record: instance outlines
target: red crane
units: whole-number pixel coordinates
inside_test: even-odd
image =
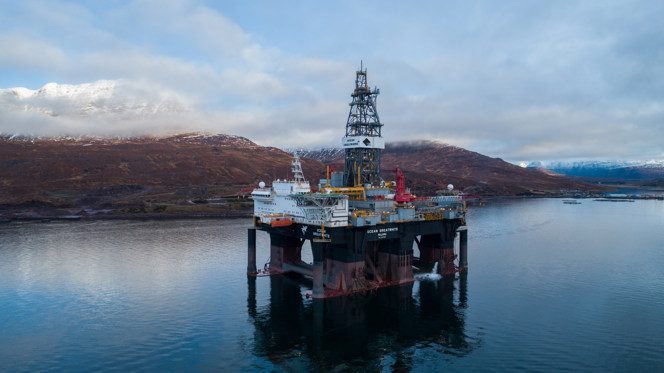
[[[399,203],[407,203],[413,201],[416,197],[406,191],[405,182],[405,177],[401,169],[397,166],[395,171],[396,179],[396,190],[394,200]]]

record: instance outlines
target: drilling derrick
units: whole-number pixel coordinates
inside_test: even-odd
[[[381,135],[382,124],[380,122],[376,107],[376,99],[379,91],[376,87],[372,90],[368,87],[366,70],[361,66],[356,73],[355,88],[351,96],[350,108],[346,128],[345,136],[342,140],[342,145],[345,151],[344,185],[350,187],[368,184],[379,185],[382,180],[380,173],[381,159],[381,152],[384,147],[384,140]]]

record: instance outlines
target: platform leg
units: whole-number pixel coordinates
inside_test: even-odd
[[[446,276],[454,275],[456,271],[454,265],[455,256],[454,253],[454,242],[452,241],[443,243],[442,255],[442,259],[439,263],[439,274]]]
[[[324,325],[324,321],[325,299],[314,299],[313,302],[313,349],[317,355],[323,352],[323,342],[325,338]]]
[[[248,228],[248,252],[247,275],[254,275],[257,273],[256,262],[256,228]]]
[[[324,261],[315,261],[313,265],[313,288],[312,292],[313,298],[324,298],[324,276],[323,272],[324,266]]]
[[[467,280],[468,282],[467,276],[468,276],[467,272],[462,271],[459,275],[459,305],[464,308],[466,308],[468,299],[467,294]]]
[[[256,276],[247,276],[248,290],[247,301],[247,305],[248,313],[251,317],[255,319],[257,315],[256,287],[256,283],[257,279]]]
[[[467,271],[468,267],[467,244],[467,229],[463,229],[465,230],[460,230],[459,253],[459,267],[460,271]]]

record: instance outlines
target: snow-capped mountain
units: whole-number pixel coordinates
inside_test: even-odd
[[[285,151],[292,154],[292,153],[297,152],[300,157],[308,158],[317,160],[323,162],[331,162],[335,160],[343,158],[346,151],[342,148],[327,147],[329,148],[317,148],[313,149],[307,148],[288,148],[282,149]]]
[[[623,161],[607,160],[585,161],[559,162],[530,162],[526,167],[546,170],[562,175],[579,177],[603,179],[636,180],[643,180],[664,178],[664,159],[654,160],[636,161]]]
[[[283,150],[291,154],[297,152],[301,157],[313,159],[326,163],[333,162],[342,159],[345,155],[345,149],[340,147],[323,147],[321,148],[284,148]],[[444,149],[451,154],[456,151],[461,152],[466,152],[466,150],[453,145],[432,141],[421,140],[419,141],[411,141],[391,142],[386,145],[386,149],[394,152],[398,152],[404,149],[409,152],[411,149],[424,146],[433,147],[437,149]]]
[[[250,149],[259,147],[259,145],[244,137],[235,135],[221,134],[216,134],[205,132],[186,132],[160,136],[141,136],[137,137],[127,136],[98,136],[86,135],[74,136],[70,135],[54,136],[33,136],[17,134],[8,134],[0,133],[0,142],[9,143],[42,143],[85,146],[145,143],[157,143],[164,142],[176,144],[204,144],[219,147],[243,149]]]
[[[38,90],[33,90],[22,87],[18,87],[0,90],[2,93],[12,94],[18,99],[23,100],[38,97],[53,97],[51,98],[65,97],[73,99],[92,99],[107,98],[111,97],[117,82],[110,80],[100,80],[92,83],[83,83],[78,85],[60,84],[51,82],[46,84]]]
[[[49,83],[36,90],[20,87],[0,89],[0,110],[9,113],[30,113],[55,117],[65,116],[76,117],[83,117],[97,115],[118,115],[122,117],[141,117],[163,113],[177,113],[187,111],[186,106],[173,94],[152,91],[131,83],[120,80],[100,80],[95,82],[72,85],[68,84]]]

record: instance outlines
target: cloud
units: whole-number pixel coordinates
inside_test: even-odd
[[[0,68],[39,69],[61,69],[69,63],[67,55],[62,50],[51,44],[43,41],[33,39],[20,35],[6,34],[8,35],[0,35],[0,48],[3,52],[0,55]]]
[[[144,135],[160,131],[176,130],[182,128],[182,122],[192,118],[192,113],[187,106],[186,101],[175,92],[171,92],[165,89],[155,90],[151,84],[146,86],[136,82],[104,80],[76,85],[65,85],[49,83],[37,90],[31,90],[22,88],[0,90],[0,132],[33,135],[60,135],[64,134],[111,135]],[[16,131],[17,125],[20,131]]]
[[[664,125],[664,25],[658,19],[664,5],[626,2],[531,4],[513,1],[446,4],[428,1],[415,8],[401,3],[370,2],[362,4],[228,6],[185,0],[164,2],[147,0],[116,3],[91,3],[27,1],[0,7],[0,67],[8,73],[0,81],[28,81],[34,90],[49,81],[79,85],[105,80],[115,82],[112,97],[97,103],[106,109],[80,115],[79,102],[64,99],[18,104],[1,101],[0,131],[42,134],[139,134],[200,130],[238,134],[274,146],[336,146],[342,136],[358,61],[365,58],[370,84],[380,86],[379,111],[387,140],[432,138],[510,160],[610,157],[634,159],[663,157]],[[48,79],[35,84],[35,77]]]

